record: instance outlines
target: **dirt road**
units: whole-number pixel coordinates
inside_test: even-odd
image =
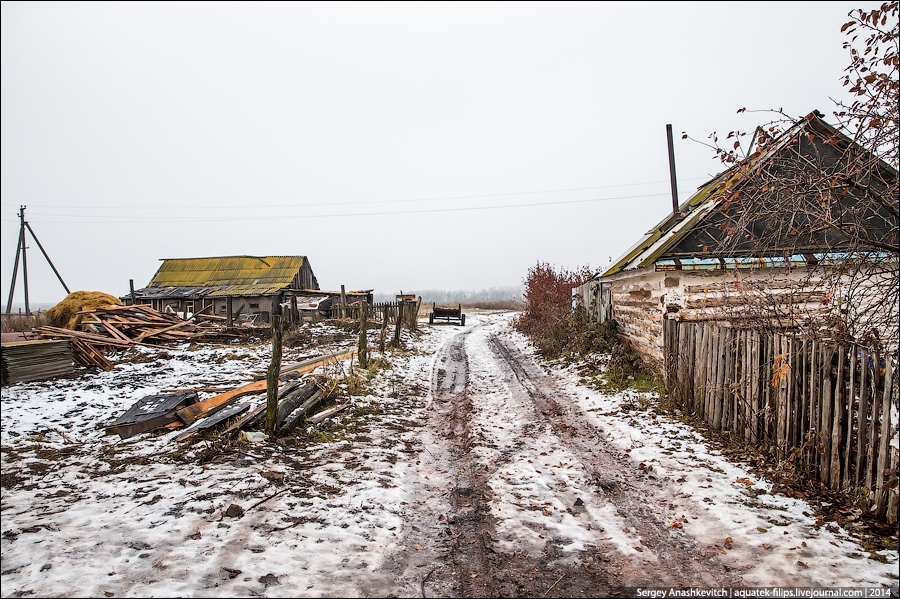
[[[772,493],[772,485],[714,450],[693,428],[656,410],[652,398],[629,392],[608,396],[580,383],[577,368],[543,363],[511,325],[512,314],[470,314],[465,327],[423,325],[418,336],[404,335],[404,347],[388,353],[365,394],[349,398],[352,407],[330,422],[309,428],[302,438],[253,445],[214,438],[183,448],[168,434],[144,435],[123,441],[104,436],[95,423],[119,414],[138,398],[165,388],[239,380],[250,367],[267,363],[266,346],[141,349],[139,359],[121,360],[114,371],[4,388],[2,399],[2,596],[599,596],[632,594],[640,587],[776,586],[897,587],[897,550],[869,553],[849,530],[818,520],[807,503]],[[335,336],[328,324],[318,324],[318,339]]]
[[[454,335],[437,353],[432,373],[430,417],[421,438],[421,467],[435,487],[444,489],[438,502],[432,493],[420,493],[412,502],[410,537],[399,544],[416,549],[389,556],[386,569],[406,583],[397,594],[431,596],[603,596],[633,593],[640,587],[730,587],[775,584],[817,585],[825,582],[800,559],[834,558],[828,550],[816,556],[811,544],[820,539],[819,529],[773,519],[766,505],[752,500],[741,477],[705,460],[687,468],[702,485],[686,485],[685,473],[665,468],[656,458],[642,459],[632,449],[646,444],[632,440],[631,447],[611,442],[609,431],[581,400],[582,387],[565,383],[538,360],[504,321],[476,318],[473,326]],[[760,539],[769,530],[753,524],[760,515],[785,527],[778,542],[801,535],[790,562]],[[718,514],[709,490],[718,484],[736,488],[739,498],[724,498],[731,509]],[[673,447],[659,442],[651,448],[673,456]],[[848,577],[841,585],[859,584]],[[790,510],[774,506],[773,514]],[[669,436],[684,437],[682,430]]]
[[[601,433],[585,420],[566,392],[529,356],[480,323],[453,337],[439,352],[432,380],[433,414],[428,425],[429,459],[427,468],[452,472],[445,510],[436,516],[431,508],[416,520],[433,523],[428,533],[442,539],[435,562],[422,577],[426,594],[461,596],[605,596],[624,587],[675,586],[732,586],[740,579],[715,560],[697,561],[698,543],[654,513],[648,506],[666,500],[657,478],[606,444]],[[519,474],[522,464],[546,463],[553,473],[559,461],[560,478],[534,484],[503,480],[505,470]],[[471,364],[467,348],[475,344],[487,345],[489,352],[477,351],[477,357],[490,363]],[[539,480],[544,472],[536,467],[527,469]],[[624,552],[616,550],[623,541],[631,546]]]

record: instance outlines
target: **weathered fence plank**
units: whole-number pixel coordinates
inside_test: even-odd
[[[799,459],[795,466],[805,475],[835,489],[858,487],[867,490],[870,509],[878,516],[895,523],[900,500],[896,480],[899,452],[891,443],[898,425],[892,418],[900,392],[900,382],[896,379],[897,355],[885,356],[882,376],[882,356],[856,344],[839,345],[827,340],[805,339],[793,333],[738,329],[709,322],[679,322],[673,320],[665,324],[666,382],[673,400],[683,409],[705,420],[713,429],[726,430],[750,444],[759,444],[781,459]]]
[[[833,389],[834,405],[833,418],[831,428],[831,465],[829,481],[829,486],[833,489],[840,489],[841,460],[840,451],[840,441],[842,433],[842,424],[844,420],[845,404],[845,397],[843,393],[844,370],[846,358],[843,346],[837,346],[838,360],[836,376]]]
[[[868,356],[865,349],[861,349],[859,366],[860,374],[860,388],[858,409],[857,436],[857,444],[855,478],[855,485],[857,486],[864,481],[864,464],[867,435],[867,430],[866,421],[868,413],[868,397],[867,364]]]

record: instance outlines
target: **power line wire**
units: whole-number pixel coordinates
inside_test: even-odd
[[[75,207],[83,209],[126,210],[172,210],[245,209],[256,209],[331,206],[379,204],[390,203],[405,203],[498,197],[579,191],[627,187],[668,183],[668,180],[598,186],[534,191],[514,192],[460,196],[451,196],[424,198],[338,202],[324,202],[293,204],[226,206],[99,206],[43,205],[36,205],[31,209],[50,208],[70,208]],[[680,181],[684,181],[705,179],[706,177],[681,178]],[[12,204],[0,204],[0,206],[12,206]]]
[[[260,216],[256,215],[225,217],[201,217],[179,218],[155,217],[133,217],[129,220],[67,221],[43,221],[61,224],[119,224],[142,223],[218,222],[237,221],[286,220],[326,218],[341,218],[365,216],[377,216],[453,212],[490,210],[573,204],[647,198],[667,196],[668,192],[661,193],[574,200],[565,200],[519,204],[506,204],[485,206],[424,209],[416,210],[344,213],[287,215]],[[49,214],[44,216],[60,216],[71,217],[80,215],[55,215]],[[99,218],[96,214],[84,218]]]

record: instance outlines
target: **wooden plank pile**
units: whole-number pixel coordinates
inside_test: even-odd
[[[44,380],[73,373],[73,349],[70,341],[37,340],[3,343],[0,352],[0,371],[2,371],[2,385],[6,385],[21,382]]]
[[[172,314],[161,313],[145,305],[127,306],[109,306],[102,308],[84,310],[77,313],[81,319],[78,330],[47,326],[36,328],[43,338],[60,338],[72,340],[75,358],[78,363],[87,366],[97,366],[107,370],[113,366],[99,351],[98,347],[125,348],[135,345],[191,340],[206,336],[219,336],[218,326],[207,316],[197,317],[198,322],[183,320]]]
[[[254,425],[264,416],[266,404],[253,397],[266,393],[266,380],[257,380],[198,401],[197,390],[181,390],[144,397],[106,428],[107,434],[118,434],[124,439],[141,433],[163,428],[171,430],[186,428],[175,440],[179,441],[189,439],[198,433],[236,417],[222,433],[226,434]],[[305,419],[310,420],[307,416],[332,391],[325,378],[319,376],[298,380],[298,376],[310,374],[319,366],[351,357],[355,350],[349,350],[341,353],[313,358],[282,368],[280,374],[277,434],[286,434]],[[346,407],[342,406],[327,413],[317,414],[319,422]]]

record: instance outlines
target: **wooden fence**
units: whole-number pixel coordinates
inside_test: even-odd
[[[779,459],[789,461],[804,474],[835,489],[866,488],[871,509],[880,517],[896,524],[898,515],[898,474],[897,420],[898,406],[897,355],[882,356],[856,344],[844,345],[803,338],[794,334],[742,329],[712,322],[664,321],[665,370],[668,392],[680,408],[705,420],[709,425],[775,452]]]
[[[392,302],[374,303],[368,306],[368,318],[371,323],[381,323],[386,320],[388,324],[396,323],[399,311],[400,302]],[[421,301],[403,301],[403,324],[412,330],[416,330],[418,313]],[[345,318],[353,320],[359,320],[360,304],[354,304],[343,307]],[[333,304],[331,311],[331,318],[341,318],[342,306]]]

